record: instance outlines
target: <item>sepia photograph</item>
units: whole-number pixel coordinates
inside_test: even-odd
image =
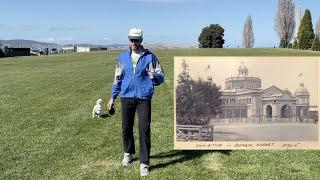
[[[304,142],[313,143],[319,143],[318,107],[319,109],[318,69],[319,57],[196,57],[175,57],[175,146],[178,142],[183,149],[184,144],[199,142],[225,142],[229,143],[248,142],[243,144],[249,148],[258,142],[284,143],[293,142],[295,146],[303,146]],[[225,147],[235,147],[229,144]],[[275,144],[274,148],[280,147]]]

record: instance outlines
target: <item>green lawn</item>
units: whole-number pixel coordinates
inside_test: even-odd
[[[113,81],[114,59],[120,51],[100,52],[57,55],[37,57],[26,57],[4,58],[0,59],[0,179],[140,179],[139,162],[135,161],[130,167],[125,168],[121,166],[122,152],[121,128],[119,100],[116,103],[116,112],[115,116],[102,119],[91,119],[91,109],[98,98],[103,98],[106,102],[110,95],[111,86]],[[166,82],[157,88],[153,99],[152,130],[151,175],[145,179],[269,179],[316,179],[320,177],[320,151],[299,151],[295,150],[265,151],[173,151],[173,56],[320,56],[318,52],[278,49],[195,49],[191,50],[154,50],[166,72]],[[138,137],[135,144],[138,145]]]

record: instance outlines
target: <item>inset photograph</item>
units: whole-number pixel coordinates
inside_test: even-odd
[[[318,78],[319,58],[314,57],[196,57],[175,57],[175,98],[175,143],[180,143],[179,147],[184,148],[182,143],[195,142],[233,142],[228,146],[232,146],[237,142],[277,142],[281,144],[291,142],[299,143],[303,147],[303,142],[308,142],[319,143],[319,130],[318,119],[319,99]]]

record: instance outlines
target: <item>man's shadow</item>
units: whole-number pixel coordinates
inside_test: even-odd
[[[230,155],[231,150],[172,150],[170,151],[161,153],[151,156],[152,159],[158,159],[171,158],[175,158],[172,160],[170,160],[164,163],[153,165],[150,166],[150,170],[155,169],[167,167],[167,166],[192,160],[200,158],[204,155],[209,153],[212,152],[216,152],[221,153],[228,156]]]

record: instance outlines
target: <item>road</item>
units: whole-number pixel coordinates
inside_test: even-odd
[[[214,125],[214,129],[213,140],[216,141],[318,141],[319,131],[318,124],[310,124],[312,123],[304,124],[266,124],[246,123],[241,124],[218,124]]]

